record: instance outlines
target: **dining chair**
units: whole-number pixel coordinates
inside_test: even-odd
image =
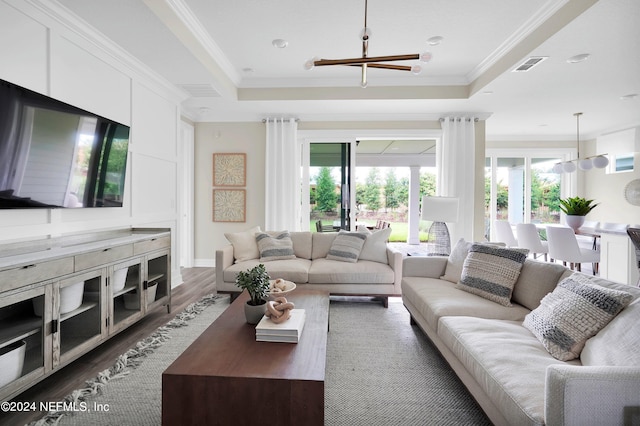
[[[640,273],[640,226],[637,227],[629,227],[626,231],[630,238],[635,248],[637,264]],[[640,277],[638,280],[637,286],[640,287]]]
[[[516,226],[516,232],[518,247],[529,249],[530,254],[531,252],[536,260],[538,255],[544,255],[544,260],[547,261],[549,249],[547,242],[541,240],[538,230],[535,224],[529,223],[518,223]]]
[[[597,275],[600,259],[600,252],[596,250],[581,248],[579,246],[573,229],[561,226],[546,226],[549,251],[549,256],[552,261],[557,260],[562,261],[565,267],[568,261],[572,270],[575,268],[580,272],[582,263],[593,263],[593,275]]]
[[[508,247],[518,247],[518,242],[516,238],[513,233],[513,230],[510,223],[507,221],[501,220],[497,220],[494,222],[496,238],[497,242],[502,242]]]

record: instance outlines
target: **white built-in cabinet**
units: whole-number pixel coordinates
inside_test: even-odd
[[[168,229],[132,229],[93,233],[28,242],[0,244],[0,353],[20,342],[26,343],[23,367],[16,379],[0,387],[0,401],[8,400],[142,318],[154,307],[164,304],[170,311],[171,295],[171,235]],[[123,270],[125,278],[121,289],[114,288],[117,271]],[[76,292],[75,303],[70,306],[67,295]]]
[[[626,233],[607,232],[601,231],[600,251],[601,253],[599,275],[606,279],[632,285],[637,285],[639,277],[638,261],[636,257],[636,251],[632,241]]]

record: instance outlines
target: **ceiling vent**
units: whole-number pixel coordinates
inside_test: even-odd
[[[210,84],[183,84],[179,86],[193,97],[199,98],[208,97],[221,97],[220,93]]]
[[[521,64],[512,71],[515,72],[526,72],[530,70],[534,67],[539,64],[543,61],[549,57],[536,56],[538,57],[530,57],[527,59]]]

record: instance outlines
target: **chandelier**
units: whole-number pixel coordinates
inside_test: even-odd
[[[405,65],[388,64],[387,62],[418,60],[425,63],[430,61],[432,57],[431,52],[426,52],[419,54],[396,55],[371,57],[368,56],[368,45],[371,34],[371,29],[367,27],[367,4],[368,0],[365,0],[364,22],[364,26],[360,34],[362,42],[362,56],[357,58],[339,59],[320,59],[315,57],[305,62],[304,67],[306,70],[310,70],[317,66],[344,65],[361,67],[361,87],[367,88],[367,68],[375,68],[408,71],[416,75],[422,73],[422,68],[421,64]]]
[[[578,169],[585,171],[595,168],[605,168],[609,163],[609,161],[605,154],[601,154],[583,158],[580,158],[579,151],[580,147],[579,128],[579,121],[580,117],[583,113],[582,112],[574,113],[576,118],[577,128],[577,148],[578,158],[576,159],[563,162],[559,162],[554,165],[552,169],[553,173],[564,173],[562,172],[570,173],[574,172]]]

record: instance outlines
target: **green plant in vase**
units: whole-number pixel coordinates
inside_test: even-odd
[[[567,225],[576,230],[581,227],[585,220],[585,216],[595,208],[599,203],[594,204],[594,200],[590,200],[580,197],[568,197],[570,198],[560,199],[560,210],[566,214]]]
[[[236,285],[242,289],[247,291],[250,298],[245,305],[245,315],[248,323],[253,324],[257,324],[264,314],[270,281],[269,283],[270,278],[266,271],[264,264],[260,264],[249,270],[238,272],[236,279]]]

